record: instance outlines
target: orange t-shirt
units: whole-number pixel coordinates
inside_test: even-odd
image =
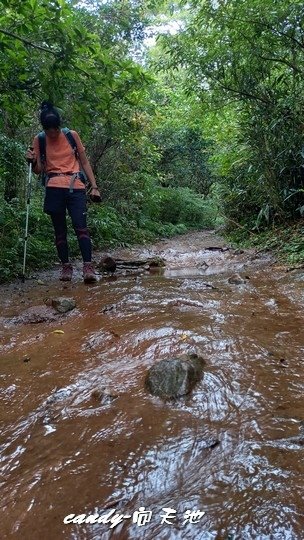
[[[80,171],[80,165],[70,144],[66,136],[62,131],[56,139],[50,139],[46,134],[46,173],[75,173]],[[54,187],[69,188],[70,186],[71,176],[54,176],[48,180],[47,187]],[[82,152],[85,150],[83,145],[77,132],[70,130],[76,142],[78,153]],[[37,135],[33,142],[34,151],[37,157],[38,165],[41,165],[40,160],[39,141]],[[72,188],[77,189],[84,189],[84,183],[78,178],[76,178]]]

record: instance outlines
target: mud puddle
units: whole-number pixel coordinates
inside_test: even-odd
[[[303,389],[303,327],[304,281],[302,272],[286,273],[265,256],[250,252],[240,253],[228,248],[212,231],[190,234],[147,247],[116,251],[112,255],[128,259],[158,256],[166,259],[166,269],[157,273],[120,273],[116,279],[104,277],[96,284],[86,287],[81,281],[79,264],[73,283],[64,286],[57,281],[55,272],[46,272],[25,284],[12,284],[0,291],[2,325],[0,329],[1,379],[1,538],[62,540],[107,539],[183,540],[232,539],[302,539],[304,535],[304,445],[301,436],[304,418]],[[167,404],[145,392],[143,382],[147,369],[158,360],[197,350],[207,360],[205,375],[190,397]],[[15,324],[13,319],[28,307],[43,304],[44,298],[69,295],[76,300],[77,308],[58,320],[36,324]],[[64,523],[65,516],[99,516],[100,523]],[[237,273],[242,276],[243,284],[230,283],[228,278]],[[142,506],[149,514],[135,514]]]

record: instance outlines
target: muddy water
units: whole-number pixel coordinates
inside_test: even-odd
[[[213,233],[196,233],[148,248],[119,252],[121,258],[145,257],[157,254],[166,258],[167,266],[163,274],[122,274],[89,287],[83,285],[79,274],[64,288],[50,272],[41,277],[45,285],[29,281],[24,285],[14,284],[0,293],[3,322],[1,330],[1,466],[2,472],[0,537],[18,539],[76,540],[95,539],[190,539],[302,539],[304,535],[304,448],[300,433],[304,416],[303,387],[303,334],[304,274],[280,271],[268,258],[205,248],[225,246]],[[207,360],[204,377],[191,396],[174,403],[165,403],[145,392],[143,382],[147,370],[156,360],[195,351]],[[43,298],[58,295],[74,296],[78,308],[58,321],[31,325],[11,324],[10,319],[27,307],[43,303]],[[126,516],[121,523],[63,524],[63,518],[70,515]],[[142,506],[153,513],[146,525],[133,524],[133,515]],[[236,271],[250,278],[242,285],[230,285],[227,278]],[[169,523],[162,523],[165,508],[173,509]],[[104,391],[101,401],[96,398],[95,388]],[[202,512],[187,519],[187,510]]]

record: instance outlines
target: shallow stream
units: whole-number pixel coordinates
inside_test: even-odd
[[[0,292],[2,324],[0,329],[1,379],[1,514],[0,539],[90,540],[127,539],[187,540],[232,539],[291,540],[304,538],[304,438],[300,437],[304,419],[303,309],[304,305],[304,271],[287,272],[274,264],[270,257],[249,252],[242,253],[226,248],[224,242],[212,232],[190,234],[149,247],[116,251],[120,258],[145,258],[156,255],[166,258],[166,269],[158,272],[122,273],[90,286],[83,285],[79,272],[71,284],[65,285],[57,281],[54,272],[43,272],[38,285],[35,280],[3,287]],[[156,361],[194,351],[206,358],[205,376],[189,397],[167,403],[149,395],[144,388],[144,378],[149,367]],[[77,308],[57,321],[35,324],[15,324],[14,317],[27,307],[42,304],[45,298],[64,295],[76,298]],[[73,514],[108,516],[108,523],[63,523],[64,517]],[[140,507],[151,512],[146,523],[133,522]],[[238,271],[246,282],[238,285],[229,283],[228,278]],[[128,516],[115,526],[109,520],[117,515]],[[165,508],[171,509],[170,517],[164,522]]]

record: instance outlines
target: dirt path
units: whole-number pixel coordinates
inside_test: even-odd
[[[166,260],[166,269],[157,274],[124,272],[87,287],[82,283],[79,262],[73,283],[65,285],[57,281],[57,270],[45,272],[24,284],[16,283],[0,288],[2,326],[0,330],[1,378],[1,464],[3,476],[1,504],[1,538],[61,540],[66,539],[164,539],[302,539],[304,534],[303,506],[304,482],[302,423],[304,419],[303,390],[303,271],[287,272],[277,267],[270,257],[250,251],[241,253],[231,249],[213,232],[196,232],[150,246],[112,252],[116,258],[133,259],[160,256]],[[191,396],[174,403],[164,403],[146,393],[143,383],[147,369],[158,360],[197,350],[207,361],[205,376]],[[75,298],[77,309],[55,320],[33,324],[19,324],[17,318],[24,309],[43,304],[44,300],[62,295]],[[71,514],[99,515],[100,523],[64,523],[64,517]],[[146,524],[133,523],[140,507],[152,512]],[[172,508],[171,521],[163,523],[164,508]],[[109,519],[119,515],[126,516],[114,526]],[[228,279],[236,273],[240,274],[243,282]],[[214,447],[209,443],[215,440],[221,443]]]

